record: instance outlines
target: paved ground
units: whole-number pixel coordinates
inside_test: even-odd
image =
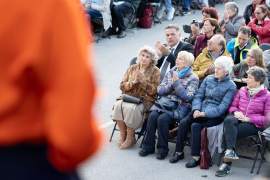
[[[158,40],[165,42],[164,27],[171,23],[179,25],[181,29],[184,24],[189,24],[194,19],[199,20],[203,19],[201,13],[198,9],[195,14],[190,15],[183,17],[177,17],[172,21],[167,21],[165,14],[161,25],[157,24],[149,29],[139,29],[137,34],[128,30],[126,38],[120,39],[113,35],[110,39],[102,39],[99,43],[95,43],[95,73],[97,78],[97,82],[100,88],[99,92],[103,95],[103,98],[98,100],[96,110],[100,117],[101,130],[103,133],[103,147],[95,157],[84,162],[79,169],[80,176],[85,180],[125,179],[218,179],[213,175],[218,168],[216,165],[219,157],[216,157],[213,167],[208,170],[202,170],[198,167],[191,169],[185,168],[185,164],[190,160],[190,148],[186,147],[184,151],[186,156],[185,159],[175,164],[170,164],[169,159],[173,155],[175,144],[169,144],[170,148],[169,154],[165,160],[157,160],[153,154],[143,158],[138,155],[141,139],[133,148],[126,150],[120,150],[116,144],[116,142],[119,136],[119,132],[116,132],[111,143],[108,140],[113,127],[110,116],[112,113],[112,107],[116,99],[120,94],[119,85],[131,59],[136,56],[138,51],[142,46],[147,45],[154,47],[155,42]],[[240,159],[233,164],[233,173],[225,177],[225,179],[252,179],[259,175],[249,173],[252,163],[250,160]],[[253,2],[250,0],[246,1],[242,0],[234,0],[240,6],[240,14],[243,14],[246,4]],[[237,150],[245,154],[250,153],[247,146],[242,146],[239,143]],[[224,9],[224,5],[218,4],[216,7],[218,11],[223,13]],[[263,165],[261,172],[266,171],[267,166]],[[182,32],[182,38],[188,35]],[[201,176],[206,174],[206,178]],[[256,173],[258,162],[255,169]]]

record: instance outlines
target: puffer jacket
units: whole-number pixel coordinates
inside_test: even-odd
[[[248,5],[247,5],[245,10],[243,16],[246,22],[247,25],[250,21],[250,18],[254,12],[253,5],[253,3],[252,3]],[[261,5],[265,5],[265,1],[263,0],[262,0],[260,4]],[[267,6],[269,10],[270,10],[269,6]],[[251,18],[255,18],[255,14],[254,16]]]
[[[210,118],[215,118],[219,117],[224,118],[234,98],[236,90],[236,86],[235,84],[230,78],[229,74],[228,74],[220,80],[216,79],[214,75],[210,75],[205,78],[195,96],[192,103],[192,109],[193,113],[196,110],[200,110],[200,112],[205,112],[207,117]]]
[[[265,127],[269,123],[270,111],[270,93],[268,92],[266,87],[262,90],[255,94],[251,100],[248,92],[248,88],[246,87],[242,87],[238,92],[229,109],[229,113],[232,114],[232,112],[237,111],[241,112],[246,116],[250,118],[250,123],[252,123],[259,128]]]
[[[259,47],[258,44],[257,40],[255,38],[251,37],[250,38],[247,43],[246,47],[240,52],[240,61],[243,61],[241,60],[246,59],[247,52],[251,49],[257,47]],[[236,57],[235,56],[237,51],[236,47],[237,49],[239,45],[238,37],[234,39],[233,39],[228,42],[226,46],[227,50],[231,55],[233,60],[235,61]]]
[[[225,24],[225,26],[224,26],[226,30],[225,29],[225,34],[226,44],[232,39],[237,37],[238,33],[238,31],[242,25],[240,22],[241,21],[244,19],[242,15],[234,15],[236,16],[231,19],[226,23],[225,23],[224,18],[220,23],[220,27],[221,27]]]
[[[257,18],[256,18],[251,22],[247,25],[247,26],[251,28],[256,35],[257,33],[257,36],[259,41],[259,45],[263,44],[264,43],[270,43],[270,20],[267,16],[265,19],[263,19],[261,24],[257,25],[255,23],[257,22]]]
[[[176,72],[176,67],[174,67],[168,72],[166,74],[162,82],[158,88],[157,87],[158,96],[164,96],[168,97],[173,100],[177,100],[179,103],[178,107],[174,112],[170,112],[171,116],[173,114],[174,118],[181,119],[185,117],[190,111],[191,109],[191,105],[193,98],[195,95],[198,89],[199,83],[199,79],[197,75],[193,72],[193,68],[191,66],[189,69],[183,77],[174,83],[172,85],[173,73],[175,70]],[[164,111],[158,107],[154,105],[149,111],[158,110]]]

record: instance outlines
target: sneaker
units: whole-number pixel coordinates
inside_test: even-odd
[[[158,10],[157,12],[157,16],[160,20],[162,18],[165,8],[163,5],[162,9]]]
[[[191,11],[189,10],[185,10],[181,13],[183,13],[183,15],[187,15],[191,14]]]
[[[172,20],[174,16],[175,9],[173,7],[172,9],[169,13],[168,11],[167,18],[167,20]]]
[[[215,175],[219,177],[223,177],[230,173],[231,173],[231,166],[227,165],[228,164],[223,163],[220,168],[216,171]]]
[[[235,152],[231,149],[227,150],[226,150],[224,158],[224,162],[231,162],[235,160],[239,159]]]

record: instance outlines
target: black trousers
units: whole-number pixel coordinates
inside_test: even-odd
[[[209,118],[208,121],[207,121],[203,123],[191,123],[188,121],[188,117],[191,113],[190,114],[180,121],[179,127],[177,133],[177,140],[175,152],[183,152],[184,146],[184,142],[186,138],[186,136],[189,130],[191,130],[191,141],[190,139],[191,147],[191,156],[200,156],[201,144],[201,130],[205,127],[210,127],[218,125],[222,122],[220,119],[221,118]]]
[[[173,120],[171,116],[165,113],[154,111],[152,111],[149,116],[148,118],[147,127],[147,132],[143,145],[143,149],[144,149],[150,152],[154,152],[155,150],[155,143],[156,135],[155,137],[156,131],[157,128],[158,130],[158,136],[157,149],[159,153],[162,153],[167,154],[169,150],[168,145],[169,125]]]
[[[53,167],[50,163],[47,157],[47,151],[45,145],[40,145],[20,144],[22,145],[17,145],[6,147],[0,147],[0,179],[3,180],[80,180],[75,172],[60,172]]]
[[[161,1],[159,0],[148,0],[148,2],[146,0],[142,0],[139,5],[138,9],[137,10],[137,16],[135,16],[139,19],[143,16],[143,12],[146,6],[146,5],[149,1],[149,3],[155,2],[158,3]]]
[[[246,122],[239,121],[237,118],[232,115],[229,116],[228,115],[224,121],[224,128],[223,141],[224,149],[233,149],[234,151],[235,147],[236,139],[238,139],[249,136],[254,135],[255,135],[259,132],[257,131],[262,131],[265,129],[263,128],[257,128],[254,124]]]

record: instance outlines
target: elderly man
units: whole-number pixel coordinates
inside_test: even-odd
[[[246,59],[247,52],[251,49],[259,46],[256,39],[252,37],[251,36],[251,30],[250,28],[246,26],[242,26],[239,30],[238,33],[238,37],[229,41],[226,47],[227,47],[227,51],[231,54],[233,61],[234,59],[234,64],[237,64],[244,59]]]
[[[208,43],[207,47],[203,49],[202,53],[197,57],[193,65],[193,70],[198,76],[200,80],[200,84],[206,76],[212,74],[214,74],[215,71],[214,62],[218,57],[222,56],[226,56],[231,57],[231,56],[227,51],[226,46],[226,42],[225,38],[221,35],[214,35],[208,42]]]
[[[165,32],[167,44],[164,45],[159,41],[156,42],[155,47],[159,58],[158,62],[157,67],[159,67],[161,71],[160,76],[160,80],[162,81],[165,75],[169,70],[175,66],[175,61],[179,52],[183,50],[187,51],[193,54],[194,54],[194,49],[192,45],[188,43],[186,43],[180,40],[181,34],[179,31],[179,26],[174,24],[169,25],[165,27]]]

